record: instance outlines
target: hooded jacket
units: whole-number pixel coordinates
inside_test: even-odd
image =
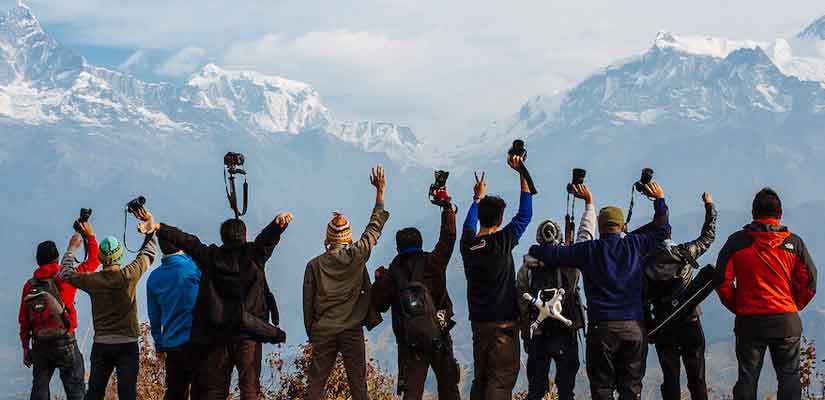
[[[716,291],[723,305],[736,314],[736,333],[744,335],[755,335],[765,338],[800,336],[802,328],[797,313],[811,301],[816,292],[817,269],[802,239],[794,234],[777,219],[757,219],[729,237],[718,256],[717,265],[724,281]]]
[[[367,324],[369,328],[379,323],[372,320],[374,316],[379,322],[381,317],[370,312],[370,296],[371,284],[366,264],[370,257],[372,250],[381,236],[384,226],[391,215],[378,203],[373,210],[369,223],[358,241],[350,245],[330,245],[326,252],[311,260],[306,266],[303,284],[303,310],[305,327],[308,338],[333,336],[347,330]]]
[[[191,342],[198,344],[221,343],[243,335],[241,328],[241,321],[244,310],[263,320],[269,320],[265,286],[266,277],[265,267],[286,228],[280,227],[274,218],[258,235],[253,242],[247,242],[236,245],[205,245],[195,236],[163,223],[157,233],[160,237],[191,256],[202,272],[192,325]]]
[[[147,281],[146,287],[147,291],[148,313],[152,334],[156,348],[161,350],[175,348],[183,345],[190,341],[194,307],[196,302],[201,273],[190,256],[182,253],[163,256],[160,266],[151,273]]]
[[[54,279],[62,300],[66,307],[69,321],[69,333],[73,335],[77,326],[77,314],[75,300],[77,288],[61,279],[57,276],[61,266],[57,262],[53,262],[39,267],[33,272],[33,279]],[[99,248],[94,234],[86,238],[87,260],[77,266],[77,272],[90,272],[96,270],[99,265],[98,254]],[[21,300],[21,305],[19,311],[20,339],[23,347],[28,349],[31,338],[31,325],[29,320],[25,302]],[[24,284],[22,297],[25,298],[31,289],[31,285],[28,281]]]
[[[372,300],[373,307],[380,312],[385,312],[392,307],[392,327],[398,343],[405,336],[400,332],[401,324],[399,312],[399,294],[401,289],[392,277],[395,272],[411,277],[418,261],[422,260],[420,265],[423,270],[421,274],[421,282],[428,290],[438,311],[443,311],[446,322],[453,318],[453,305],[446,284],[446,271],[453,253],[457,236],[456,231],[456,217],[455,210],[449,206],[442,210],[440,236],[432,252],[417,251],[397,255],[393,261],[384,277],[376,281],[373,287]]]

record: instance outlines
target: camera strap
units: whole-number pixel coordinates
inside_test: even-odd
[[[628,230],[628,227],[632,217],[634,205],[635,205],[635,186],[631,186],[631,191],[630,202],[628,210],[628,212],[625,224],[625,232],[629,231]]]
[[[128,210],[124,210],[124,218],[123,239],[123,246],[129,253],[136,254],[137,252],[138,251],[131,250],[128,245],[127,243],[127,239],[128,217]]]
[[[226,194],[231,208],[235,214],[235,218],[246,215],[248,208],[248,182],[245,174],[244,173],[243,194],[243,207],[241,212],[238,207],[237,194],[235,186],[235,178],[234,174],[227,174],[227,170],[224,170],[225,186]]]
[[[519,167],[519,171],[524,177],[527,182],[531,194],[534,195],[538,194],[538,193],[531,176],[524,162],[522,162]]]

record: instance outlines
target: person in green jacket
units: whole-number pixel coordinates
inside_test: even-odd
[[[119,400],[135,400],[139,362],[139,345],[140,329],[137,316],[136,289],[138,282],[154,261],[156,253],[154,233],[146,236],[143,244],[136,258],[126,266],[122,266],[124,257],[124,247],[115,237],[108,237],[99,244],[99,257],[103,270],[95,272],[79,272],[75,270],[75,258],[72,251],[68,251],[64,254],[59,275],[62,280],[89,294],[91,301],[94,329],[95,333],[91,356],[91,369],[86,400],[103,400],[112,371],[117,372],[118,396]]]
[[[384,208],[385,177],[383,167],[372,168],[371,183],[376,189],[376,201],[368,226],[358,242],[353,243],[351,225],[342,214],[336,213],[328,225],[325,244],[327,251],[309,262],[306,268],[303,286],[303,303],[305,328],[313,350],[313,355],[308,378],[308,392],[306,400],[321,400],[327,380],[338,354],[342,355],[353,400],[367,400],[366,365],[366,351],[362,326],[366,325],[371,328],[380,323],[380,315],[370,311],[370,291],[371,285],[366,265],[372,250],[381,236],[384,226],[390,215]]]

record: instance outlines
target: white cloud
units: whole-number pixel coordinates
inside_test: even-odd
[[[155,69],[155,73],[165,76],[174,77],[180,77],[191,73],[200,67],[204,62],[208,50],[195,46],[187,46],[168,58]]]

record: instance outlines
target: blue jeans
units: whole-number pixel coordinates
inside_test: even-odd
[[[734,388],[733,393],[735,400],[756,400],[758,383],[766,350],[770,349],[771,360],[776,373],[778,384],[777,400],[799,400],[801,396],[800,369],[800,337],[793,337],[770,339],[757,339],[736,337],[736,353],[739,366],[738,380]]]
[[[55,370],[59,370],[59,374],[68,400],[82,400],[85,394],[85,373],[83,356],[80,352],[74,337],[70,337],[50,342],[35,342],[31,351],[31,355],[33,363],[33,379],[30,400],[51,400],[50,383]]]

